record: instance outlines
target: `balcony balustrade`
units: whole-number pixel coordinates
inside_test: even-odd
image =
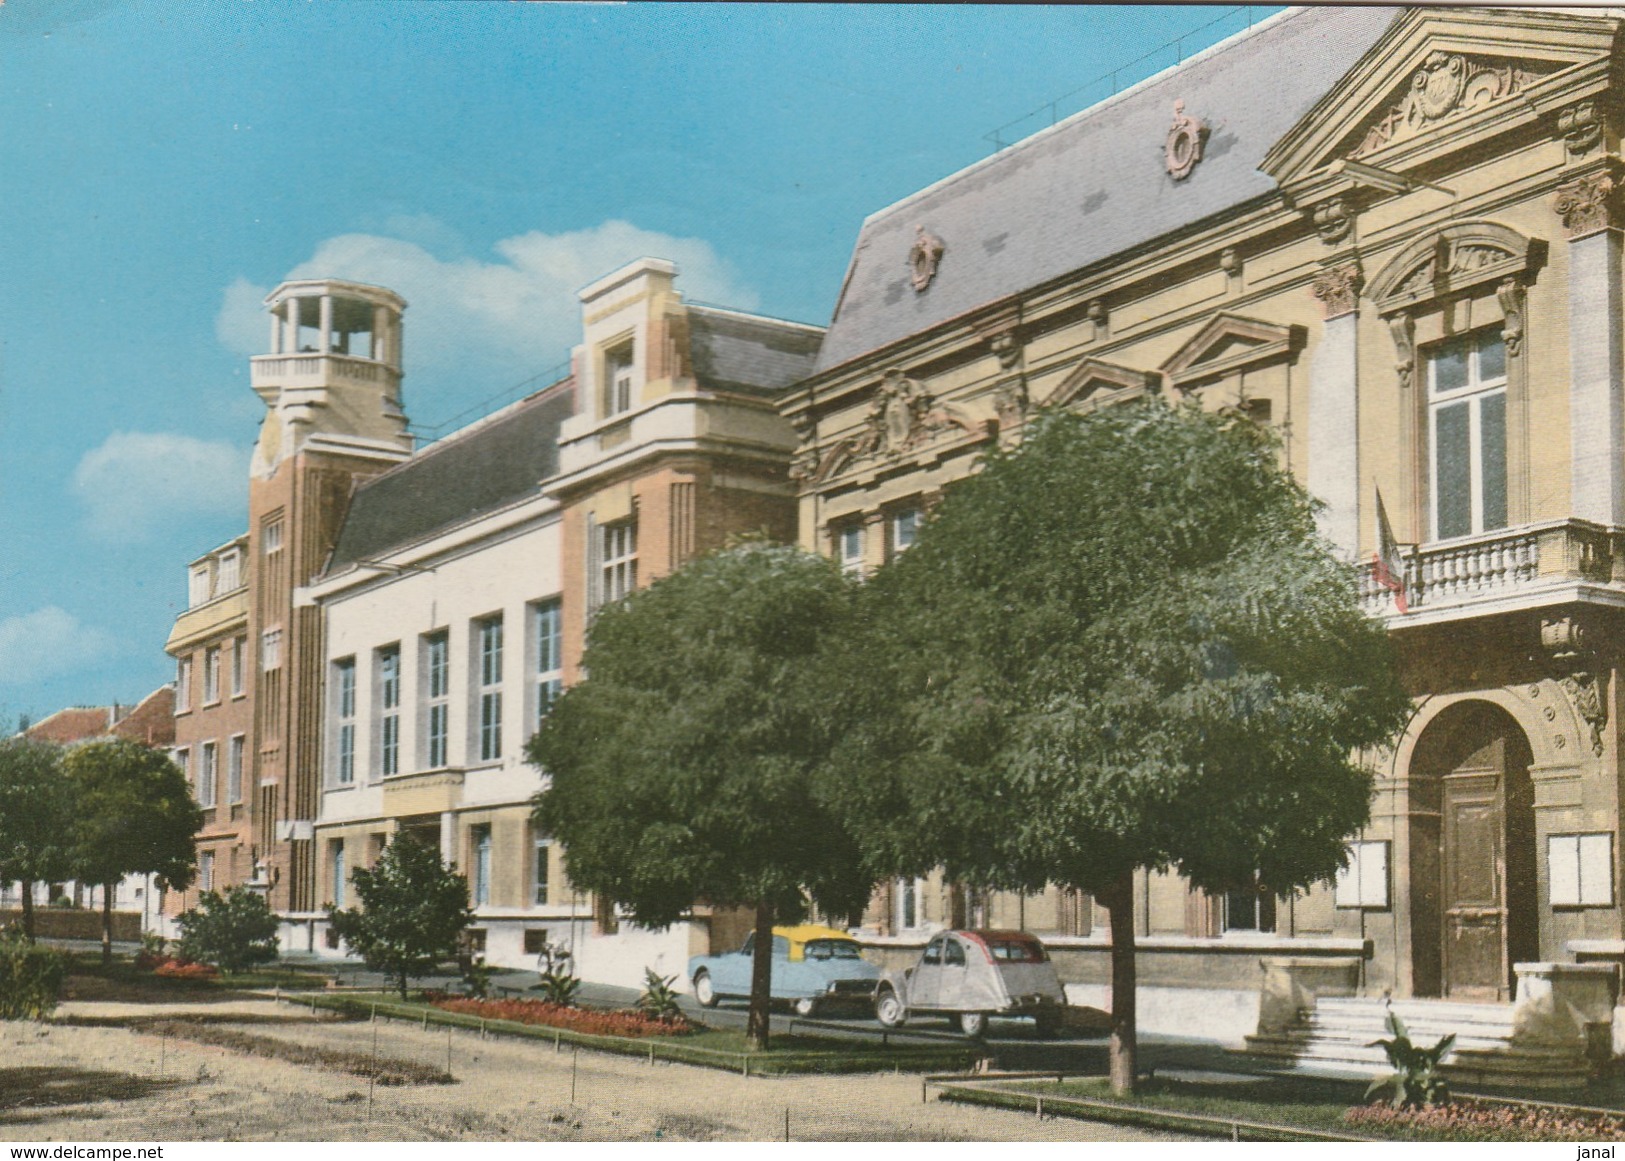
[[[373,383],[398,381],[398,373],[386,364],[369,359],[338,353],[299,353],[255,356],[251,360],[252,385],[257,389],[264,386],[291,387],[339,382]]]
[[[1406,600],[1411,617],[1426,612],[1456,610],[1470,616],[1492,602],[1538,598],[1541,594],[1583,585],[1617,590],[1625,599],[1625,529],[1611,528],[1581,520],[1564,520],[1511,528],[1441,543],[1412,546],[1402,551]],[[1360,568],[1359,595],[1364,611],[1401,625],[1406,617],[1398,612],[1394,593],[1376,582],[1370,561]]]

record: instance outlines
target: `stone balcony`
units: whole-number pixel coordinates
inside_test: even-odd
[[[1625,606],[1625,530],[1574,519],[1532,524],[1403,550],[1407,614],[1397,612],[1394,594],[1373,581],[1370,561],[1360,568],[1359,595],[1363,609],[1397,627],[1578,601]]]
[[[256,356],[251,359],[251,385],[258,392],[292,389],[348,383],[359,384],[380,384],[393,389],[400,381],[400,372],[388,364],[371,359],[339,353],[304,352]]]

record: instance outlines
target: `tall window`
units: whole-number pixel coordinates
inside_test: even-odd
[[[209,570],[207,564],[194,566],[189,573],[189,606],[194,607],[207,602],[211,596]]]
[[[427,766],[432,769],[446,766],[448,762],[447,746],[449,711],[449,674],[448,637],[445,631],[427,636],[424,640],[424,680]]]
[[[177,660],[176,701],[177,712],[189,711],[192,707],[191,700],[191,686],[192,660],[189,656]]]
[[[207,705],[220,701],[221,671],[221,648],[217,646],[205,649],[204,666],[203,701]]]
[[[854,521],[840,528],[836,534],[837,553],[842,571],[848,574],[861,577],[864,567],[864,528],[861,522]]]
[[[355,663],[353,659],[334,662],[334,692],[337,729],[335,748],[335,780],[340,785],[350,785],[354,782],[356,684]]]
[[[334,840],[331,845],[331,861],[333,885],[333,904],[335,908],[341,908],[345,906],[346,884],[346,867],[345,848],[342,840]]]
[[[281,642],[282,634],[281,629],[266,629],[262,635],[262,670],[268,672],[278,669],[280,665]]]
[[[227,766],[227,802],[234,805],[242,802],[244,756],[245,752],[245,735],[234,735],[228,741]]]
[[[636,521],[628,520],[602,526],[602,602],[607,603],[621,599],[636,588],[637,575]]]
[[[231,673],[231,693],[234,697],[243,695],[245,691],[245,659],[247,650],[248,640],[246,636],[239,636],[234,641],[232,652]]]
[[[214,889],[214,878],[215,854],[211,851],[202,851],[199,856],[199,863],[198,886],[200,891],[206,892]]]
[[[236,550],[222,554],[218,559],[218,569],[214,591],[223,594],[240,587],[241,583],[240,557]]]
[[[491,867],[492,863],[492,835],[490,826],[474,827],[471,833],[473,874],[472,893],[472,905],[483,906],[490,904]]]
[[[561,605],[558,599],[535,603],[533,610],[535,664],[533,674],[534,689],[533,693],[534,707],[533,728],[538,728],[558,695],[562,685]]]
[[[217,767],[217,747],[215,742],[209,741],[201,745],[197,789],[198,804],[205,808],[212,808],[216,803]]]
[[[912,546],[916,539],[920,520],[920,510],[916,508],[909,508],[892,512],[888,518],[888,546],[889,556],[894,558]]]
[[[1243,931],[1265,933],[1275,932],[1276,926],[1276,901],[1274,895],[1255,884],[1225,893],[1223,904],[1223,928],[1227,931]]]
[[[549,903],[549,884],[551,840],[547,837],[538,835],[533,838],[533,903],[539,907]]]
[[[1427,351],[1434,538],[1447,539],[1507,527],[1506,406],[1506,354],[1500,329],[1492,328],[1448,340]]]
[[[398,645],[392,645],[377,651],[377,684],[379,703],[378,767],[380,776],[390,776],[399,773],[400,726],[400,651]]]
[[[478,654],[478,753],[481,761],[492,761],[501,758],[503,621],[500,615],[475,622],[475,632]]]
[[[264,526],[262,533],[262,553],[269,558],[282,549],[283,527],[281,520],[277,520]]]
[[[606,386],[606,413],[613,415],[630,410],[632,403],[632,388],[634,353],[634,345],[630,341],[605,353]]]

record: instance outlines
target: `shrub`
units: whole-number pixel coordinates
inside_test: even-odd
[[[646,968],[646,981],[644,990],[637,1002],[637,1009],[649,1018],[663,1022],[670,1023],[684,1020],[678,1001],[678,994],[674,987],[676,976],[662,977],[653,968]]]
[[[561,1007],[567,1008],[575,1006],[577,994],[581,986],[581,981],[562,968],[556,968],[548,972],[542,973],[538,987],[543,1002]]]
[[[462,973],[462,978],[467,988],[467,995],[476,998],[484,998],[489,995],[491,978],[497,970],[479,957],[469,961]]]
[[[1382,1046],[1394,1073],[1374,1080],[1366,1093],[1367,1098],[1386,1089],[1392,1090],[1391,1104],[1395,1109],[1434,1105],[1449,1101],[1448,1087],[1438,1069],[1441,1060],[1454,1044],[1456,1036],[1452,1034],[1445,1036],[1430,1050],[1412,1044],[1405,1025],[1399,1016],[1390,1009],[1387,1018],[1387,1026],[1392,1038],[1375,1040],[1370,1046]]]
[[[55,1008],[67,975],[68,961],[60,952],[28,942],[19,930],[0,931],[0,1020],[42,1019]]]
[[[239,886],[222,894],[211,891],[203,894],[197,907],[182,914],[177,921],[182,932],[176,948],[183,959],[203,963],[212,963],[228,975],[276,959],[278,921],[262,895]]]

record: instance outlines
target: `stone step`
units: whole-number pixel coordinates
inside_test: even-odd
[[[1461,1027],[1494,1026],[1511,1026],[1514,1008],[1509,1004],[1476,1004],[1450,1001],[1416,1000],[1386,1002],[1372,999],[1323,997],[1318,1000],[1314,1011],[1321,1016],[1354,1019],[1369,1019],[1382,1026],[1390,1009],[1408,1025],[1449,1023]]]
[[[1503,1022],[1468,1024],[1445,1020],[1404,1020],[1405,1029],[1412,1042],[1430,1042],[1453,1032],[1460,1039],[1506,1039],[1513,1034],[1515,1023],[1509,1018]],[[1391,1034],[1385,1021],[1357,1018],[1342,1014],[1311,1011],[1300,1020],[1300,1026],[1329,1034],[1344,1034],[1352,1037],[1389,1038]]]

